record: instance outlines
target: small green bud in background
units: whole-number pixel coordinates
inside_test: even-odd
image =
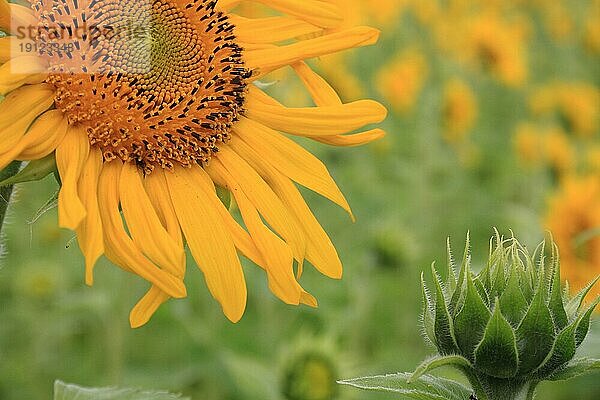
[[[600,368],[600,360],[584,359],[573,359],[577,349],[587,336],[592,313],[600,301],[600,296],[585,307],[584,300],[597,279],[574,296],[570,296],[567,289],[561,285],[559,249],[552,240],[542,242],[532,254],[514,238],[505,239],[497,235],[491,241],[488,261],[477,275],[472,270],[468,237],[463,258],[458,273],[449,243],[447,267],[443,281],[436,267],[432,266],[433,284],[430,290],[422,277],[424,308],[422,317],[424,336],[437,349],[438,354],[422,363],[413,374],[398,374],[355,379],[339,382],[366,389],[386,390],[404,394],[407,398],[430,399],[455,399],[502,400],[533,399],[537,385],[542,381],[568,379]],[[424,374],[441,366],[453,366],[465,375],[473,389],[468,389],[461,384]]]
[[[315,353],[309,353],[300,355],[289,364],[285,376],[283,383],[283,393],[286,399],[293,400],[329,400],[334,399],[337,395],[338,390],[335,384],[336,370],[334,365],[330,359],[326,358],[323,354]]]

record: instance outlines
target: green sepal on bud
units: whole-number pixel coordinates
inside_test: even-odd
[[[533,392],[540,381],[556,379],[564,371],[572,370],[570,362],[588,333],[592,313],[600,301],[600,297],[584,308],[584,300],[596,280],[571,298],[560,282],[560,260],[557,245],[550,239],[541,243],[532,255],[514,238],[505,239],[498,235],[492,240],[487,264],[478,274],[472,273],[469,238],[457,278],[451,249],[448,245],[446,282],[442,283],[439,271],[432,265],[432,273],[435,290],[432,296],[422,278],[424,308],[422,321],[426,339],[436,347],[440,355],[424,362],[413,375],[413,379],[430,370],[442,365],[454,365],[466,375],[480,399],[516,399]]]
[[[7,179],[0,181],[0,187],[11,186],[16,184],[40,180],[57,171],[56,163],[54,153],[40,159],[31,161],[22,169],[14,175],[7,178]]]

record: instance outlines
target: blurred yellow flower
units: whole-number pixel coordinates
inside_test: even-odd
[[[576,157],[573,146],[570,142],[568,135],[561,128],[550,128],[545,132],[544,141],[544,153],[546,161],[551,168],[560,175],[561,175],[569,171],[575,167]]]
[[[369,16],[369,22],[375,26],[383,29],[390,28],[397,23],[404,10],[406,10],[414,0],[377,0],[377,6],[373,7],[372,1],[361,0],[362,3],[366,5],[366,9]]]
[[[587,12],[588,17],[585,23],[585,27],[584,38],[585,44],[591,52],[596,54],[600,53],[600,0],[594,0],[590,6]]]
[[[586,166],[588,170],[594,173],[600,173],[600,145],[596,145],[588,148],[586,155]]]
[[[407,113],[411,112],[417,101],[428,76],[428,68],[426,59],[421,52],[415,49],[409,49],[402,52],[386,65],[384,65],[378,73],[376,80],[376,85],[379,91],[396,111],[400,113]]]
[[[442,107],[444,127],[444,136],[447,141],[451,143],[458,143],[463,142],[475,123],[478,115],[478,106],[475,94],[469,86],[463,81],[454,79],[446,83],[444,90],[443,103]]]
[[[346,23],[355,25],[367,23],[380,28],[391,28],[398,20],[403,11],[408,8],[409,4],[415,0],[378,0],[375,7],[372,0],[327,0],[338,5],[342,10]]]
[[[474,15],[465,22],[465,28],[464,38],[459,40],[457,49],[459,56],[489,71],[505,84],[511,86],[520,86],[524,84],[528,76],[526,40],[526,33],[527,29],[522,20],[509,22],[492,12],[487,12]]]
[[[596,174],[585,177],[570,177],[564,180],[559,191],[551,199],[546,218],[546,226],[552,233],[560,250],[562,273],[573,288],[580,289],[600,274],[600,175]],[[597,284],[592,294],[600,295],[600,288]]]
[[[565,132],[556,127],[539,127],[530,123],[522,123],[517,127],[514,138],[514,142],[515,150],[519,159],[524,165],[529,167],[548,166],[556,173],[561,176],[570,171],[574,168],[577,159],[574,148]]]
[[[409,8],[421,24],[429,26],[436,23],[442,15],[443,10],[438,1],[433,0],[429,1],[415,0],[410,0]]]
[[[569,13],[569,8],[559,1],[549,1],[542,7],[546,28],[554,40],[559,41],[563,41],[569,38],[573,34],[574,24],[573,16]]]
[[[351,70],[349,66],[349,62],[352,55],[346,52],[331,54],[320,57],[316,65],[318,69],[327,80],[336,90],[342,99],[347,100],[360,98],[365,93],[364,82],[355,75]],[[341,29],[368,23],[368,16],[365,12],[366,3],[362,0],[330,0],[330,2],[336,4],[343,18],[340,25],[335,29]]]
[[[590,137],[598,132],[600,120],[600,93],[597,87],[591,84],[585,83],[577,83],[555,82],[542,87],[535,91],[530,99],[530,107],[535,114],[541,114],[558,113],[559,117],[566,123],[568,130],[582,137]]]
[[[516,153],[520,161],[525,165],[529,167],[538,166],[542,163],[544,158],[543,137],[540,133],[537,127],[529,123],[522,123],[517,127],[514,139],[514,144]]]
[[[600,53],[600,18],[592,16],[588,18],[585,27],[585,45],[591,52],[596,54]]]

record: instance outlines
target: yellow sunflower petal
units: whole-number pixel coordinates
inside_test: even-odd
[[[294,69],[311,95],[312,98],[317,106],[326,106],[342,104],[342,101],[336,92],[325,79],[315,72],[304,62],[300,62],[293,65]]]
[[[306,249],[306,241],[303,231],[295,222],[280,200],[273,192],[264,180],[238,155],[228,147],[224,146],[216,156],[235,179],[237,183],[274,231],[280,235],[292,249],[295,258],[300,262],[303,260]],[[211,172],[211,165],[209,165],[206,171]]]
[[[0,65],[5,63],[19,54],[20,49],[19,45],[25,43],[25,42],[16,38],[15,36],[6,36],[0,38]]]
[[[22,138],[13,146],[4,153],[0,154],[0,169],[4,168],[6,165],[15,159],[26,160],[21,156],[25,150],[33,146],[37,147],[42,143],[52,145],[51,149],[41,157],[36,157],[37,160],[48,154],[55,149],[59,142],[64,136],[67,126],[66,121],[63,117],[62,113],[55,110],[50,110],[41,115],[33,124]]]
[[[144,186],[150,200],[161,222],[177,246],[183,248],[183,241],[178,220],[169,195],[166,181],[163,169],[158,169],[144,179]],[[130,324],[132,328],[137,328],[146,324],[162,304],[167,301],[170,297],[156,286],[152,286],[148,291],[133,308],[130,313]],[[184,258],[179,270],[174,274],[179,277],[183,277],[185,273],[185,258]]]
[[[52,86],[45,84],[22,87],[10,93],[0,104],[0,153],[6,152],[14,146],[23,136],[29,127],[36,118],[50,108],[54,101],[54,94]]]
[[[235,247],[245,256],[258,265],[264,265],[265,263],[263,256],[257,248],[254,242],[247,231],[236,221],[221,201],[219,201],[215,206],[225,225],[232,237]],[[210,189],[212,194],[216,194],[214,183],[209,175],[205,174],[199,174],[198,179],[204,180],[204,184]]]
[[[82,203],[86,211],[86,216],[81,222],[76,230],[79,246],[84,255],[85,261],[85,278],[86,284],[93,285],[93,270],[96,262],[104,251],[102,222],[100,218],[98,202],[98,179],[102,169],[102,153],[97,149],[91,149],[80,176],[78,184],[78,193]]]
[[[221,304],[224,314],[233,322],[239,321],[245,309],[247,293],[243,271],[231,236],[216,208],[220,201],[211,189],[199,175],[205,174],[204,170],[198,166],[191,169],[176,168],[175,172],[166,175],[169,190],[177,216],[191,252],[204,274],[208,288],[217,301]]]
[[[309,306],[314,308],[318,307],[318,302],[316,298],[304,290],[301,295],[300,303],[301,301],[301,303]]]
[[[155,210],[163,225],[176,243],[180,246],[184,245],[179,224],[171,199],[168,193],[168,188],[165,176],[165,172],[161,169],[157,169],[151,174],[145,177],[144,181],[144,185],[149,198]]]
[[[211,162],[211,176],[231,191],[235,198],[246,226],[255,244],[263,256],[266,264],[260,266],[265,269],[268,275],[269,287],[274,294],[287,304],[299,305],[302,291],[294,276],[293,265],[294,258],[290,247],[269,229],[264,224],[258,212],[231,175],[217,158]]]
[[[42,83],[47,78],[46,67],[39,57],[31,56],[22,56],[20,57],[12,58],[0,66],[0,94],[4,95],[24,85],[29,85]]]
[[[302,62],[294,65],[293,67],[296,72],[309,92],[313,100],[317,106],[329,106],[342,104],[341,100],[334,89],[320,75],[314,72],[306,63]],[[375,129],[355,134],[345,135],[338,135],[315,137],[310,138],[324,144],[341,147],[347,147],[360,146],[380,139],[385,136],[385,132],[380,129]]]
[[[383,121],[387,115],[387,110],[378,102],[371,100],[361,100],[345,104],[320,107],[288,108],[264,102],[260,89],[253,87],[249,89],[246,116],[276,130],[296,135],[309,137],[320,136],[338,135],[353,131],[366,125]]]
[[[80,177],[89,154],[90,146],[83,128],[76,126],[70,126],[63,139],[56,149],[56,162],[62,183],[58,198],[58,206],[59,226],[68,229],[75,230],[86,216],[86,210],[79,196],[78,192],[77,183]]]
[[[314,25],[325,28],[329,28],[339,26],[343,19],[339,6],[319,0],[252,0],[261,3],[271,8],[286,14],[297,17]],[[239,4],[241,0],[220,0],[217,5],[220,10],[230,10]]]
[[[0,30],[16,34],[20,33],[17,29],[22,28],[37,27],[38,22],[30,9],[22,5],[11,3],[5,0],[0,0]]]
[[[178,246],[163,226],[146,192],[137,166],[127,162],[123,167],[121,173],[119,190],[122,210],[133,241],[149,259],[175,276],[179,276],[185,262],[185,257],[182,246]]]
[[[305,60],[337,52],[351,48],[371,45],[377,42],[379,35],[379,30],[368,27],[356,27],[321,36],[313,39],[303,40],[289,45],[272,47],[260,50],[245,51],[244,58],[247,66],[252,69],[258,69],[259,73],[257,77],[261,76],[273,70]]]
[[[29,160],[40,159],[45,157],[55,150],[63,139],[69,127],[68,121],[62,112],[58,110],[48,110],[35,121],[23,139],[22,148],[20,152],[16,158],[20,160]],[[24,140],[31,136],[31,139]]]
[[[230,143],[233,149],[250,163],[267,181],[269,185],[290,211],[304,230],[307,241],[306,259],[312,264],[323,274],[334,279],[340,279],[342,275],[342,265],[336,250],[329,237],[309,208],[298,189],[289,179],[278,172],[269,162],[269,158],[265,157],[242,141],[234,139]]]
[[[314,140],[321,143],[333,146],[342,147],[350,147],[361,146],[383,138],[386,134],[386,132],[380,129],[371,130],[355,134],[330,136],[316,137],[311,138]]]
[[[104,230],[104,238],[105,254],[122,267],[131,271],[155,285],[172,297],[181,298],[186,296],[186,289],[182,280],[166,271],[159,268],[146,258],[125,231],[121,215],[119,211],[119,186],[120,176],[123,165],[121,161],[114,161],[105,164],[99,179],[98,191],[100,214]]]
[[[162,304],[168,300],[171,297],[156,286],[152,286],[149,290],[132,309],[129,318],[131,328],[138,328],[146,324]]]
[[[239,41],[244,42],[257,44],[268,43],[275,43],[318,32],[322,29],[313,25],[295,18],[283,17],[279,16],[273,17],[253,19],[232,15],[231,20],[236,27],[235,31]]]
[[[281,172],[296,182],[322,195],[341,207],[352,216],[350,207],[344,196],[337,186],[324,164],[304,148],[288,138],[254,121],[242,117],[234,127],[236,135],[272,163]]]

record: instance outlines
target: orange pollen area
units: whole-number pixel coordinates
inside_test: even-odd
[[[187,167],[207,164],[221,143],[229,141],[231,127],[243,110],[247,79],[250,75],[242,60],[242,49],[235,43],[234,28],[226,15],[215,10],[216,1],[201,0],[39,0],[31,5],[39,20],[37,38],[42,57],[46,58],[50,66],[48,81],[56,87],[55,105],[66,115],[70,124],[77,124],[84,127],[91,145],[101,149],[105,162],[118,158],[126,162],[135,163],[148,174],[156,167],[171,169],[177,164]]]

